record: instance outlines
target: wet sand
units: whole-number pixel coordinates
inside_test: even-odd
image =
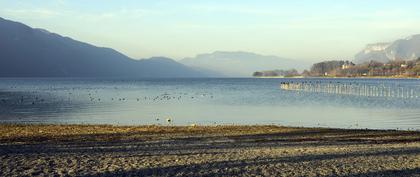
[[[297,128],[273,126],[212,126],[178,127],[156,126],[118,126],[96,125],[0,125],[0,176],[42,176],[46,175],[57,176],[420,176],[420,132],[372,130],[352,130],[309,128]]]

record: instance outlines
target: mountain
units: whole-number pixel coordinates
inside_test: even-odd
[[[355,57],[355,62],[360,63],[367,62],[373,60],[381,62],[386,62],[396,60],[411,60],[416,59],[420,57],[420,33],[409,37],[405,39],[400,39],[390,43],[383,43],[371,44],[367,45],[365,49],[358,53]]]
[[[142,69],[140,70],[144,71],[139,74],[143,77],[151,78],[156,77],[191,77],[215,77],[215,75],[201,71],[193,69],[177,62],[172,59],[164,57],[151,57],[153,58],[139,60],[140,66],[139,64],[138,69]]]
[[[176,62],[170,59],[161,57],[139,60],[135,60],[124,55],[110,48],[99,47],[78,41],[52,33],[42,29],[35,29],[20,23],[7,20],[0,18],[0,77],[204,77],[208,75]]]
[[[302,70],[310,66],[311,64],[300,61],[282,58],[275,56],[267,56],[246,52],[233,52],[218,51],[208,54],[201,54],[196,56],[192,58],[186,58],[178,61],[188,66],[202,70],[211,71],[222,74],[227,77],[251,77],[255,71],[266,70],[285,69],[289,69],[293,68],[297,69]]]

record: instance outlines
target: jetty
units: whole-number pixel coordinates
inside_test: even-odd
[[[328,81],[292,81],[288,82],[281,82],[280,85],[281,90],[304,92],[323,93],[343,95],[351,95],[369,97],[382,97],[403,98],[407,98],[414,99],[420,97],[420,88],[413,86],[404,86],[396,84],[382,84],[362,83],[350,82]]]

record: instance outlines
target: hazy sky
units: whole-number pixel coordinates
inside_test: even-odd
[[[316,60],[327,59],[350,59],[368,43],[393,40],[420,33],[420,1],[415,0],[283,0],[130,0],[0,0],[0,16],[7,19],[23,22],[31,26],[41,28],[100,46],[112,47],[134,58],[143,58],[153,56],[166,56],[178,59],[218,50],[225,51],[246,51],[298,59]]]

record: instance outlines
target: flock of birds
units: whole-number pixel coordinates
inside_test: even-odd
[[[0,105],[8,105],[9,107],[22,106],[33,107],[51,104],[72,104],[72,101],[78,101],[85,100],[84,103],[97,104],[100,102],[108,103],[113,102],[125,102],[129,101],[134,102],[142,102],[146,104],[154,102],[164,103],[168,103],[168,101],[181,101],[186,99],[188,100],[211,99],[215,98],[213,94],[205,92],[199,93],[200,92],[193,93],[181,92],[167,93],[159,94],[155,96],[133,96],[136,94],[131,94],[131,96],[120,96],[120,92],[109,92],[109,90],[104,91],[104,89],[90,89],[84,90],[75,88],[69,89],[64,89],[50,88],[43,91],[4,92],[0,96]],[[167,117],[165,118],[155,118],[155,122],[165,121],[168,125],[173,123],[173,117]],[[20,88],[13,86],[12,89],[18,89]],[[194,126],[197,124],[191,124]]]
[[[107,98],[108,100],[113,101],[117,101],[121,102],[126,101],[135,101],[139,102],[142,101],[161,102],[174,100],[179,101],[183,100],[181,99],[197,100],[201,98],[207,98],[212,99],[215,97],[211,94],[207,93],[197,93],[193,94],[183,93],[173,94],[166,93],[155,96],[149,96],[133,97],[135,96],[128,97],[124,97],[118,96]],[[94,95],[90,93],[89,92],[88,97],[91,102],[97,102],[104,101],[104,97],[102,99],[100,95]]]
[[[95,103],[100,102],[105,102],[109,101],[113,102],[117,101],[122,102],[132,100],[139,102],[145,100],[147,101],[158,102],[176,100],[181,101],[182,99],[197,100],[201,98],[213,99],[214,95],[210,93],[185,93],[187,92],[173,93],[171,94],[166,92],[162,94],[155,96],[120,96],[117,87],[113,88],[117,91],[115,92],[105,93],[101,94],[100,92],[107,89],[101,88],[96,88],[82,89],[74,87],[75,88],[58,88],[51,86],[40,91],[25,91],[19,92],[0,95],[0,104],[27,105],[34,105],[42,103],[53,102],[62,102],[87,99],[88,100]],[[19,90],[19,87],[15,86],[10,86],[10,90]],[[82,91],[86,90],[86,92]]]
[[[29,105],[27,104],[33,105],[46,102],[45,101],[45,99],[38,96],[21,96],[17,98],[9,98],[11,97],[5,98],[1,98],[0,100],[0,104],[7,105],[5,104],[14,105]]]

